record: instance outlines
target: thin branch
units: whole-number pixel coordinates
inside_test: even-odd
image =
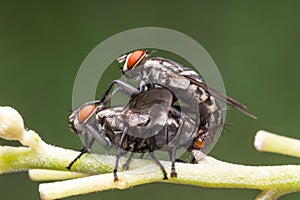
[[[278,135],[262,130],[259,130],[261,131],[258,131],[255,137],[255,141],[254,144],[257,150],[260,151],[277,153],[298,157],[300,157],[300,140]]]
[[[284,192],[277,189],[269,189],[271,190],[266,190],[261,192],[256,198],[256,200],[272,200],[277,199],[281,196],[285,194]]]
[[[36,181],[49,181],[60,180],[64,180],[78,178],[89,176],[87,174],[75,172],[65,171],[50,170],[40,169],[30,169],[28,172],[28,174],[31,180]]]

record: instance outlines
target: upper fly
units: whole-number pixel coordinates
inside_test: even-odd
[[[196,115],[195,120],[198,125],[197,132],[201,139],[202,137],[204,144],[206,139],[211,138],[210,136],[214,135],[223,125],[222,112],[216,98],[236,108],[245,114],[253,118],[256,117],[249,113],[248,114],[246,106],[231,98],[224,95],[208,86],[200,75],[191,69],[180,64],[172,60],[160,57],[152,57],[143,50],[137,50],[133,52],[122,56],[117,59],[119,63],[123,63],[122,72],[128,78],[135,80],[140,80],[140,89],[144,91],[146,83],[153,83],[161,85],[171,90],[175,94],[176,98],[183,102],[187,107],[186,112]],[[195,148],[199,147],[199,149],[203,147],[202,145],[196,145]]]

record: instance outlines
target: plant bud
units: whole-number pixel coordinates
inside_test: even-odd
[[[24,124],[23,120],[21,116],[14,108],[7,106],[0,106],[0,137],[7,140],[21,140],[23,136],[24,132]]]

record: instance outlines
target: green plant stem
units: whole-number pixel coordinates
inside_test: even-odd
[[[263,191],[267,191],[264,197],[268,195],[274,196],[274,192],[269,193],[270,190],[275,191],[277,188],[276,194],[277,196],[288,191],[296,191],[300,190],[300,177],[294,174],[300,174],[300,166],[293,165],[275,166],[247,166],[228,163],[217,160],[211,157],[206,157],[198,164],[190,164],[176,163],[176,169],[178,173],[178,177],[163,181],[162,178],[162,173],[156,165],[149,165],[135,170],[120,172],[118,174],[120,181],[116,183],[113,180],[113,174],[107,174],[91,176],[72,180],[41,184],[39,189],[42,199],[50,199],[63,198],[69,196],[112,189],[125,189],[137,185],[155,182],[161,182],[194,185],[203,187],[224,188],[239,188],[258,189]],[[162,163],[170,172],[170,162],[162,162]]]
[[[50,169],[54,170],[67,171],[66,167],[70,164],[69,163],[80,153],[72,150],[68,150],[50,145],[41,140],[37,134],[33,131],[29,131],[30,137],[35,140],[36,140],[35,145],[28,147],[20,147],[0,146],[0,174],[5,173],[17,171],[22,171],[30,169]],[[73,166],[72,171],[81,172],[90,174],[111,172],[112,170],[111,164],[105,164],[106,158],[102,158],[99,155],[99,160],[96,161],[95,157],[88,154],[81,159]]]
[[[115,156],[96,155],[86,154],[79,159],[74,165],[71,170],[73,172],[80,172],[88,175],[95,174],[99,174],[71,180],[41,184],[39,190],[42,199],[54,199],[116,188],[123,189],[137,185],[155,182],[161,182],[193,185],[203,187],[226,188],[239,188],[258,189],[263,192],[256,198],[260,200],[271,199],[275,199],[284,194],[295,192],[300,190],[300,166],[296,165],[268,166],[248,166],[229,163],[217,160],[209,156],[203,157],[200,151],[194,151],[193,154],[199,163],[195,164],[176,163],[176,169],[178,174],[178,178],[173,178],[163,181],[161,170],[152,161],[146,160],[134,159],[130,166],[130,171],[118,172],[119,181],[114,183],[112,171],[115,163]],[[63,171],[67,171],[66,166],[80,153],[78,152],[53,146],[46,143],[33,131],[24,130],[23,120],[15,110],[8,107],[0,107],[0,137],[9,140],[19,140],[25,147],[18,147],[0,146],[0,174],[31,169],[46,169]],[[293,152],[298,152],[299,141],[282,137],[278,137],[268,133],[266,137],[261,137],[262,133],[257,135],[255,145],[259,150],[268,151],[298,156],[298,153],[289,153],[286,148],[290,146]],[[170,172],[171,163],[163,160],[162,163],[168,172]],[[65,178],[66,173],[62,173],[61,177],[56,178]],[[120,167],[125,160],[121,159]],[[283,147],[285,141],[288,145]],[[68,176],[73,177],[68,172]]]

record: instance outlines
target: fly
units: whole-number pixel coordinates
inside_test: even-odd
[[[140,80],[140,90],[145,90],[146,84],[152,83],[161,85],[171,90],[179,100],[183,101],[189,107],[189,111],[196,115],[195,121],[197,122],[197,133],[199,137],[204,139],[198,143],[209,143],[210,137],[214,135],[223,126],[222,111],[216,99],[218,99],[234,107],[252,118],[256,119],[255,116],[247,112],[247,107],[232,98],[228,97],[208,86],[200,75],[191,69],[180,64],[172,60],[160,57],[152,57],[143,50],[136,50],[131,53],[123,55],[116,60],[120,63],[123,64],[122,71],[125,77],[134,80]],[[201,149],[203,145],[195,145],[195,149]],[[209,141],[205,141],[207,137]]]
[[[144,91],[147,90],[147,85],[155,84],[167,88],[175,95],[174,102],[178,99],[185,104],[185,107],[179,107],[179,109],[186,109],[184,113],[189,115],[197,123],[195,130],[197,136],[195,139],[193,149],[203,150],[207,145],[211,144],[215,134],[223,127],[222,111],[216,99],[218,99],[234,107],[243,113],[255,119],[255,116],[247,112],[247,107],[232,98],[226,96],[212,88],[208,87],[203,78],[197,73],[191,69],[184,66],[172,60],[160,57],[151,57],[143,50],[137,50],[133,52],[122,56],[117,59],[118,62],[123,64],[122,73],[128,78],[132,80],[140,81],[140,91]],[[100,99],[100,103],[104,101],[114,84],[118,84],[118,88],[126,92],[129,85],[119,80],[114,80],[108,87],[103,95]],[[173,104],[172,107],[178,107],[177,105]]]
[[[152,85],[148,85],[146,91],[137,92],[137,88],[133,91],[134,95],[126,106],[112,107],[106,106],[98,101],[87,103],[82,106],[71,114],[70,118],[70,125],[73,131],[84,136],[84,148],[78,156],[72,161],[68,167],[69,170],[75,162],[85,153],[87,153],[95,141],[107,148],[114,146],[117,148],[115,168],[114,171],[114,180],[118,181],[117,170],[120,157],[128,152],[132,152],[123,168],[127,169],[134,154],[135,153],[149,153],[149,155],[156,163],[160,168],[163,174],[163,180],[168,178],[166,171],[163,166],[157,158],[154,153],[157,150],[167,151],[170,155],[171,167],[171,177],[176,177],[177,175],[175,168],[176,154],[176,150],[180,148],[186,149],[190,151],[194,149],[195,143],[198,143],[197,135],[195,132],[195,122],[187,116],[171,106],[173,101],[173,95],[168,89]]]

